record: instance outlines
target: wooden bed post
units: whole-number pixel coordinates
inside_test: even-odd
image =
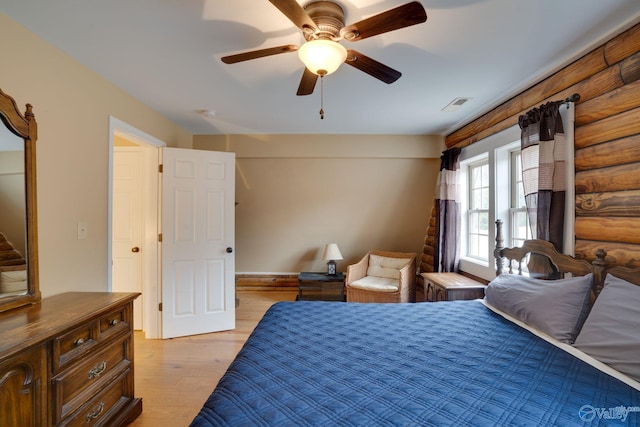
[[[592,261],[594,278],[593,283],[594,286],[593,291],[596,298],[600,293],[604,285],[604,281],[606,274],[605,270],[607,266],[607,263],[605,259],[607,252],[602,249],[597,249],[595,253],[596,258]]]
[[[496,275],[499,275],[503,273],[504,264],[501,252],[504,247],[504,241],[502,229],[503,222],[500,218],[495,221],[496,227],[496,236],[495,241],[496,243],[494,251],[494,255],[496,264]]]

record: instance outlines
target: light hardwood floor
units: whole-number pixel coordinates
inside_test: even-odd
[[[145,340],[142,332],[136,331],[134,339],[135,375],[136,396],[143,398],[143,412],[131,427],[175,427],[188,426],[199,410],[247,338],[266,310],[277,301],[295,300],[297,289],[289,291],[238,291],[239,305],[236,310],[236,330],[165,340]]]

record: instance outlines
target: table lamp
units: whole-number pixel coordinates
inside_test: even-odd
[[[324,251],[322,259],[327,261],[327,275],[336,275],[336,260],[342,260],[343,258],[337,244],[333,243],[326,245]]]

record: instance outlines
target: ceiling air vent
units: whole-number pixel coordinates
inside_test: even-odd
[[[453,112],[457,111],[460,107],[468,101],[472,99],[473,98],[465,97],[460,97],[456,98],[452,101],[445,107],[441,110],[444,111],[449,112]]]

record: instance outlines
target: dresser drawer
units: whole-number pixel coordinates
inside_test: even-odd
[[[102,317],[99,322],[99,336],[100,340],[106,340],[121,333],[128,332],[131,328],[131,320],[132,314],[129,306],[126,306],[112,312]]]
[[[120,339],[113,342],[102,350],[78,362],[74,366],[58,375],[52,381],[52,389],[54,406],[53,412],[55,423],[59,422],[79,407],[93,395],[103,388],[117,375],[129,368],[131,364],[129,357],[130,335],[126,335]]]
[[[75,359],[90,351],[98,342],[98,326],[97,322],[92,322],[83,325],[71,331],[54,338],[53,343],[53,373],[59,373],[64,367]]]
[[[129,403],[131,397],[127,395],[127,383],[131,374],[131,370],[127,369],[112,381],[94,397],[88,401],[61,423],[58,425],[71,427],[80,426],[109,426],[112,418],[115,415],[125,406]]]

